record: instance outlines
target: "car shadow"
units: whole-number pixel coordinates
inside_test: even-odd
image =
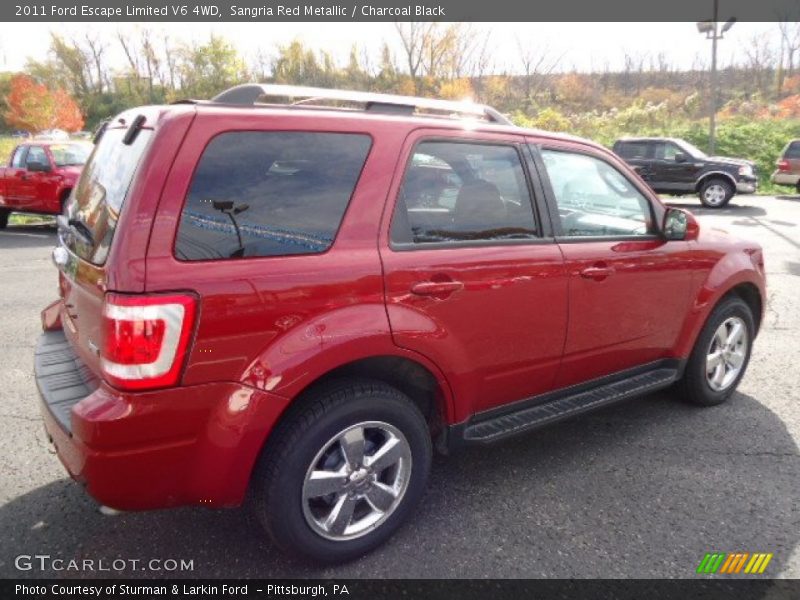
[[[763,216],[767,215],[766,209],[760,206],[744,205],[736,204],[735,198],[731,203],[721,208],[709,208],[697,203],[666,200],[664,201],[668,206],[688,210],[693,214],[699,216],[707,215],[712,216],[753,217]]]
[[[56,241],[56,227],[54,222],[52,223],[17,225],[9,225],[4,229],[0,230],[0,249],[25,248],[47,247],[55,245]]]
[[[410,520],[389,542],[369,555],[345,565],[322,567],[287,558],[265,538],[248,511],[192,508],[103,516],[79,485],[65,478],[26,493],[0,506],[0,573],[1,577],[90,576],[163,577],[342,577],[398,578],[491,577],[694,577],[696,567],[706,552],[774,552],[768,575],[776,576],[798,543],[796,499],[800,495],[798,449],[781,419],[755,399],[739,392],[725,405],[706,409],[685,405],[663,392],[566,422],[495,445],[471,448],[450,457],[436,457],[428,491]],[[18,570],[13,563],[21,555],[47,554],[54,558],[106,560],[122,559],[194,561],[192,571],[154,571],[141,566],[111,572]]]

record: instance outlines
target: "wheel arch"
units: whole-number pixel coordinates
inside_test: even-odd
[[[367,357],[349,361],[320,374],[306,385],[289,403],[289,408],[296,405],[311,391],[337,380],[348,379],[369,379],[379,381],[396,388],[410,398],[423,414],[434,437],[442,431],[444,423],[448,422],[449,408],[449,391],[444,380],[421,362],[406,356],[392,355],[387,354]],[[285,418],[285,412],[280,418]]]
[[[704,183],[712,179],[719,178],[727,180],[732,185],[734,194],[735,194],[737,186],[736,181],[733,175],[724,171],[712,171],[703,174],[695,184],[695,192],[699,192]]]

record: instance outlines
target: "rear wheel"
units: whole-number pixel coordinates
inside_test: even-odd
[[[749,361],[755,329],[752,311],[742,299],[736,296],[731,296],[720,303],[713,311],[700,334],[687,364],[679,389],[687,400],[699,405],[710,406],[723,403],[732,395],[745,372]]]
[[[10,214],[11,211],[9,211],[5,209],[0,209],[0,229],[5,229],[8,223],[9,218]]]
[[[699,195],[701,201],[704,206],[712,208],[719,208],[727,205],[734,194],[735,190],[732,184],[725,179],[719,178],[711,178],[702,183],[700,190]]]
[[[324,386],[301,400],[301,408],[288,415],[262,452],[253,479],[254,508],[259,519],[276,544],[283,549],[321,562],[341,562],[364,554],[387,540],[409,515],[423,493],[431,463],[431,439],[425,419],[412,401],[399,391],[381,382],[360,380],[338,382]]]

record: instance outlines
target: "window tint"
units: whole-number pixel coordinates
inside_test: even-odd
[[[674,161],[676,155],[683,152],[676,144],[667,142],[660,142],[655,145],[655,159],[661,160]]]
[[[630,159],[642,159],[647,158],[648,152],[648,142],[619,142],[617,145],[616,151],[619,156]]]
[[[331,246],[364,164],[371,144],[369,136],[361,134],[294,132],[232,132],[222,134],[213,139],[203,153],[192,182],[180,222],[175,251],[177,257],[184,260],[200,260],[316,253],[324,252]]]
[[[101,264],[105,262],[112,241],[118,218],[140,161],[153,134],[152,129],[141,129],[131,144],[124,144],[123,139],[127,130],[118,128],[108,130],[95,147],[86,164],[68,206],[68,216],[82,222],[92,233],[91,242],[76,236],[69,236],[67,243],[79,256],[95,264]]]
[[[800,159],[800,141],[795,141],[790,143],[786,150],[784,154],[784,159]]]
[[[416,148],[407,169],[398,199],[392,226],[392,241],[396,243],[427,243],[492,240],[528,239],[537,237],[537,231],[524,171],[516,149],[509,146],[432,141],[420,143]]]
[[[16,168],[23,168],[23,157],[25,152],[26,146],[19,146],[15,151],[11,163],[11,167]]]
[[[39,163],[44,165],[48,165],[49,163],[46,152],[42,147],[38,146],[30,146],[28,152],[26,159],[26,165],[30,165],[32,163]]]
[[[563,234],[567,236],[627,236],[652,234],[652,216],[649,202],[622,174],[609,164],[597,158],[582,154],[558,151],[543,150],[542,155],[557,203]]]

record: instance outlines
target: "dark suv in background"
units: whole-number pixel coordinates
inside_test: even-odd
[[[613,151],[631,165],[646,182],[658,193],[676,195],[698,193],[702,204],[711,208],[719,208],[725,206],[736,193],[755,193],[758,182],[755,163],[747,160],[715,156],[711,157],[684,140],[672,138],[625,138],[614,143]]]

